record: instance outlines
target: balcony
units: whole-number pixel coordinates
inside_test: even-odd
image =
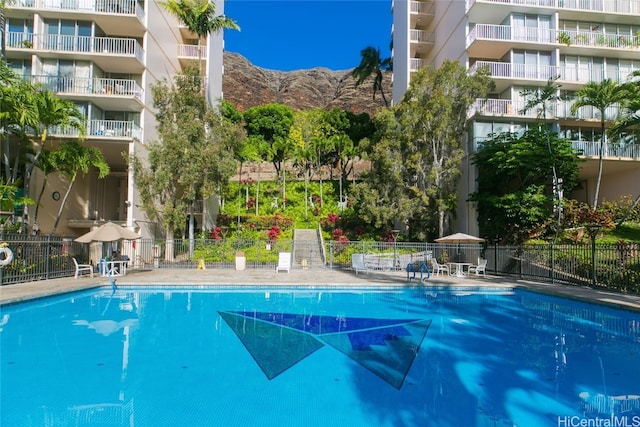
[[[87,123],[87,139],[96,139],[128,142],[133,139],[142,140],[142,129],[135,122],[129,121],[107,120],[89,120]],[[63,127],[57,126],[49,129],[49,135],[57,137],[78,137],[79,133],[76,129],[69,127]]]
[[[426,56],[429,51],[433,48],[435,41],[435,34],[430,31],[418,30],[412,29],[409,34],[410,40],[410,56],[413,57],[420,55]]]
[[[640,145],[634,144],[628,144],[616,142],[610,142],[604,144],[603,151],[603,158],[609,159],[630,160],[640,160]],[[572,147],[575,151],[579,152],[581,156],[595,158],[599,157],[600,142],[584,141],[578,141],[574,140],[572,143]],[[478,137],[473,139],[473,151],[477,152],[481,144],[489,139],[488,137]]]
[[[11,5],[12,10],[18,11],[22,9],[35,10],[44,17],[58,17],[65,18],[60,12],[79,15],[84,19],[95,21],[102,30],[109,34],[124,34],[142,37],[145,31],[145,19],[144,4],[135,0],[15,0]]]
[[[178,47],[178,57],[182,66],[186,66],[190,63],[199,59],[204,62],[207,58],[207,46],[205,45],[197,46],[199,45],[181,44]]]
[[[76,59],[93,61],[104,70],[110,70],[116,67],[118,72],[122,73],[141,74],[144,70],[144,50],[138,41],[132,38],[73,36],[50,34],[34,34],[18,32],[7,32],[6,50],[20,52],[30,55],[34,53],[44,58]]]
[[[469,71],[472,75],[480,68],[487,68],[496,85],[495,91],[499,93],[513,85],[545,84],[550,78],[559,77],[558,81],[564,90],[576,90],[589,81],[599,82],[607,78],[617,82],[623,82],[628,80],[631,73],[638,69],[624,70],[616,70],[606,69],[602,67],[580,66],[571,65],[563,66],[516,64],[512,63],[488,61],[477,61],[470,67]]]
[[[64,77],[37,75],[31,78],[32,83],[44,86],[44,88],[64,97],[68,97],[75,100],[84,100],[92,102],[104,110],[124,110],[128,111],[140,109],[143,104],[143,90],[135,80],[124,79]]]
[[[435,15],[435,1],[410,1],[410,22],[411,28],[426,27],[433,19]]]
[[[466,0],[466,7],[467,12],[471,11],[472,7],[477,3],[488,3],[492,6],[504,6],[512,10],[519,11],[519,7],[530,13],[531,7],[537,7],[549,9],[560,9],[560,13],[566,10],[589,12],[594,12],[610,14],[635,15],[640,14],[640,0]],[[487,8],[488,13],[493,9]]]
[[[418,71],[420,68],[432,66],[433,64],[432,60],[416,58],[410,58],[410,71],[413,72]]]
[[[613,143],[609,142],[604,144],[603,151],[603,158],[613,159],[640,160],[640,145],[634,144],[628,144],[615,142]],[[600,142],[580,141],[572,141],[572,145],[575,150],[580,152],[582,156],[589,157],[599,157],[600,149]]]
[[[470,57],[501,58],[509,49],[518,48],[540,49],[539,45],[560,46],[561,52],[568,49],[571,54],[579,54],[603,56],[628,56],[630,50],[640,52],[640,37],[630,36],[613,35],[589,31],[562,31],[558,30],[486,24],[477,24],[469,31],[466,44]],[[501,48],[495,42],[505,42]]]
[[[472,117],[476,115],[525,119],[542,119],[542,114],[538,107],[525,112],[524,109],[526,104],[525,100],[497,99],[477,99],[468,111],[468,117]],[[600,112],[596,109],[592,107],[582,107],[577,111],[575,115],[571,114],[572,100],[567,100],[548,104],[546,114],[547,120],[576,121],[593,121],[600,122],[601,116]],[[615,120],[618,116],[620,107],[615,105],[608,108],[605,112],[605,120]]]

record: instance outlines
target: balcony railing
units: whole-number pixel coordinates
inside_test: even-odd
[[[605,143],[603,149],[603,157],[608,158],[615,158],[640,160],[640,145],[636,144],[627,144],[614,142],[616,143]],[[600,149],[600,142],[574,141],[572,143],[573,148],[581,153],[581,155],[591,157],[599,157]]]
[[[640,13],[640,0],[482,0],[483,2],[494,3],[511,6],[529,6],[559,9],[570,9],[586,11],[613,13],[619,13],[636,14]],[[477,0],[467,0],[467,11],[475,4]]]
[[[433,44],[435,42],[435,38],[434,33],[430,31],[416,30],[411,29],[410,32],[410,41],[412,42],[425,43],[429,43]]]
[[[468,70],[473,74],[480,68],[484,67],[488,68],[491,76],[495,78],[546,80],[554,77],[559,76],[559,80],[564,81],[582,83],[586,83],[591,81],[598,82],[607,78],[617,82],[623,82],[628,80],[631,73],[640,69],[640,68],[622,71],[591,67],[589,66],[562,66],[540,65],[518,64],[501,62],[483,61],[478,61]]]
[[[10,7],[19,8],[28,8],[48,10],[75,11],[103,13],[107,14],[131,16],[137,16],[140,21],[144,22],[145,13],[142,4],[134,0],[38,0],[15,0]]]
[[[45,88],[53,92],[71,94],[102,94],[107,95],[111,94],[118,95],[131,96],[142,101],[143,91],[135,80],[122,79],[94,78],[62,77],[38,75],[32,77],[32,83],[41,85]]]
[[[640,145],[634,144],[628,144],[616,142],[608,142],[604,144],[603,151],[603,158],[613,158],[629,160],[640,160]],[[600,146],[600,142],[584,141],[572,141],[572,148],[578,152],[583,156],[588,157],[599,157]],[[490,137],[478,137],[473,139],[473,148],[474,152],[477,152],[480,145]]]
[[[50,34],[34,34],[18,32],[7,32],[7,48],[13,48],[45,50],[76,53],[81,52],[92,53],[111,54],[125,56],[134,56],[142,62],[144,58],[144,50],[137,40],[130,38],[98,37],[80,36],[73,36]]]
[[[416,58],[411,58],[410,61],[410,70],[412,71],[416,71],[423,67],[432,66],[432,62],[431,60]]]
[[[550,29],[506,26],[508,25],[476,24],[471,30],[467,37],[467,47],[477,40],[507,41],[555,44],[626,49],[640,49],[640,37],[607,34],[588,31],[565,31]]]
[[[106,139],[111,138],[133,138],[138,140],[142,140],[142,129],[135,123],[131,121],[105,120],[89,120],[87,124],[87,136],[95,136]],[[63,127],[57,126],[49,129],[49,134],[53,136],[78,137],[79,133],[76,129],[69,127]]]
[[[515,116],[523,118],[542,118],[539,109],[535,108],[524,112],[526,102],[523,100],[499,99],[477,99],[468,111],[469,117],[476,115],[491,116]],[[545,114],[547,119],[599,120],[601,119],[601,113],[596,109],[592,107],[583,107],[579,108],[575,115],[570,113],[574,101],[568,100],[549,104],[547,105]],[[605,120],[614,120],[618,117],[619,111],[619,106],[615,105],[605,109]]]
[[[410,12],[412,13],[424,15],[434,15],[435,11],[435,1],[428,1],[430,2],[422,1],[410,1]]]
[[[207,46],[205,45],[198,46],[194,45],[180,44],[182,45],[178,45],[178,57],[187,58],[199,59],[199,58],[203,60],[206,59],[206,52]]]

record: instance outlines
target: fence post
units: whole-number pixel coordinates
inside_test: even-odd
[[[51,235],[47,235],[47,242],[45,254],[46,254],[45,259],[46,259],[45,268],[45,278],[48,279],[50,278],[50,268],[51,256]]]
[[[497,238],[494,242],[494,272],[497,276],[498,272],[498,243]]]
[[[330,258],[329,264],[329,268],[332,269],[333,269],[333,241],[329,241],[329,260]]]
[[[553,241],[550,245],[551,254],[550,259],[551,264],[550,267],[551,279],[551,283],[554,284],[555,282],[555,250]]]

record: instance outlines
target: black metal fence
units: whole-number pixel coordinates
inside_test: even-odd
[[[170,241],[154,239],[108,243],[81,244],[68,239],[53,237],[31,237],[9,234],[2,241],[13,252],[14,260],[0,268],[0,285],[73,276],[75,272],[73,257],[80,263],[93,264],[99,274],[102,260],[116,250],[129,261],[129,270],[218,268],[275,269],[279,252],[293,252],[293,269],[351,269],[351,254],[365,253],[370,269],[389,270],[404,270],[408,264],[419,265],[434,256],[440,263],[461,262],[476,264],[479,258],[488,259],[487,273],[528,280],[592,286],[640,294],[640,243],[598,244],[594,248],[589,244],[561,245],[528,245],[514,246],[496,245],[353,241],[349,242],[328,241],[320,249],[316,243],[288,241],[260,241],[197,239],[193,241],[177,239]]]

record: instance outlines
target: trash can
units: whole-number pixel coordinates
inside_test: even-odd
[[[240,271],[245,270],[246,266],[246,260],[245,253],[243,252],[236,252],[235,261],[235,267],[237,271]]]

